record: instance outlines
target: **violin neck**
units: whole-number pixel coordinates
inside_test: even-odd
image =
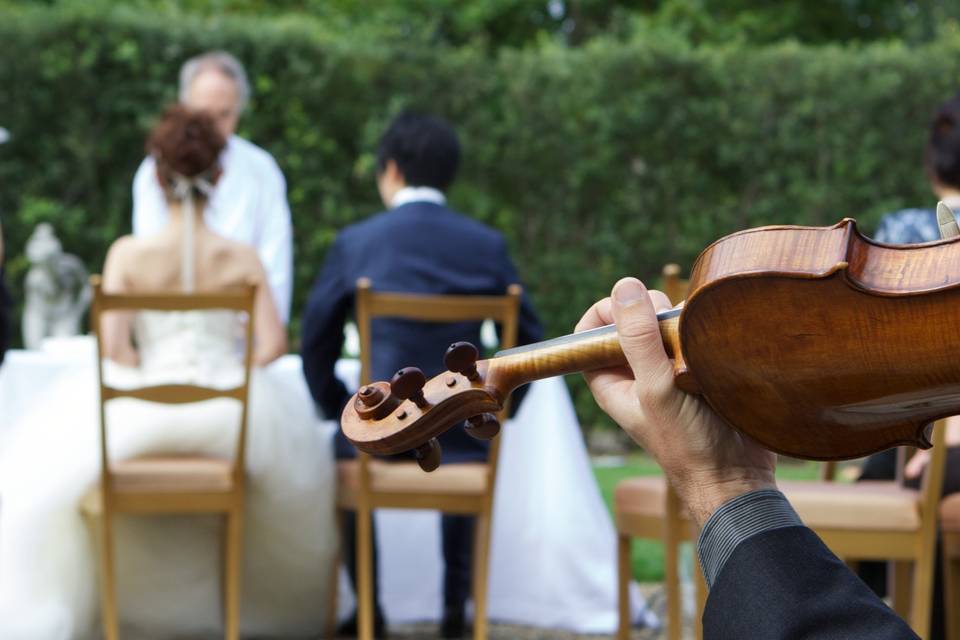
[[[515,388],[539,379],[610,367],[627,365],[626,359],[621,348],[615,325],[606,326],[500,352],[487,361],[486,386],[495,390],[504,398]],[[668,357],[674,357],[674,352],[679,350],[678,325],[680,309],[673,309],[657,313],[661,335]]]

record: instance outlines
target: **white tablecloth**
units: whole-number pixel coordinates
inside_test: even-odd
[[[570,398],[561,378],[535,382],[515,418],[504,427],[492,533],[489,618],[544,627],[563,628],[585,633],[611,633],[616,625],[615,530],[597,487]],[[384,510],[377,513],[382,597],[390,623],[437,619],[441,616],[442,579],[438,514],[431,512]],[[11,351],[0,371],[0,447],[4,433],[34,403],[50,401],[46,394],[60,376],[95,376],[93,345],[90,339],[75,339],[56,344],[45,352]],[[272,364],[292,384],[304,387],[299,356],[287,355]],[[356,361],[345,360],[338,363],[338,376],[355,386],[358,368]],[[341,583],[341,612],[353,608],[348,589]],[[318,427],[333,433],[336,427],[333,421],[318,421]],[[639,598],[634,592],[634,612],[641,613]]]

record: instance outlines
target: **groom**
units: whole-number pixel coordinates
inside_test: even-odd
[[[503,295],[510,284],[520,282],[502,234],[447,207],[445,193],[456,175],[460,154],[459,140],[450,125],[435,117],[408,113],[400,115],[381,138],[377,152],[377,183],[381,197],[388,210],[342,230],[328,252],[326,262],[310,294],[302,324],[302,356],[305,377],[314,400],[326,416],[339,417],[351,394],[333,372],[342,348],[344,323],[353,309],[356,280],[361,277],[370,278],[375,290],[429,294],[472,294]],[[373,326],[372,378],[386,380],[402,366],[419,366],[427,376],[441,373],[443,349],[453,341],[466,340],[479,344],[479,324],[414,323],[383,318]],[[469,594],[473,517],[446,515],[442,517],[443,551],[445,563],[443,638],[461,637],[465,629],[464,607]],[[446,462],[485,462],[489,443],[470,438],[462,429],[453,429],[439,438]],[[526,294],[520,308],[518,344],[540,340],[542,329]],[[355,519],[352,514],[344,519],[344,553],[355,584]],[[339,431],[335,440],[338,459],[355,457],[354,448]],[[374,567],[377,636],[382,636],[384,628]],[[341,630],[356,633],[354,620]]]

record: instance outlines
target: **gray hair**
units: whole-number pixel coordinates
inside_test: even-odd
[[[184,63],[180,70],[179,83],[179,97],[181,102],[185,102],[191,85],[196,78],[201,72],[212,69],[218,71],[235,82],[239,95],[237,108],[239,113],[243,111],[250,97],[251,91],[246,72],[243,66],[236,57],[225,51],[212,51],[191,58]]]

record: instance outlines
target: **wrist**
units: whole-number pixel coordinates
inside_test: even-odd
[[[742,495],[753,491],[777,488],[772,472],[757,470],[741,470],[741,473],[728,473],[720,477],[691,477],[677,488],[678,494],[686,505],[692,518],[701,529],[709,518],[724,504]]]

